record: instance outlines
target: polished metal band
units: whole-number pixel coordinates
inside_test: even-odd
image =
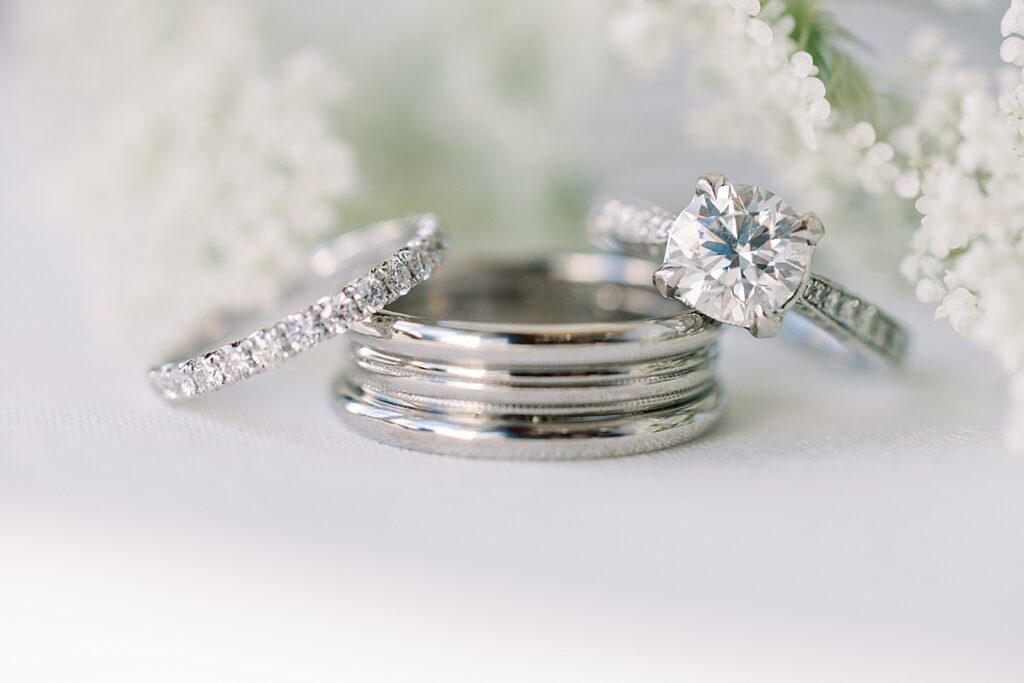
[[[430,214],[381,222],[346,234],[318,248],[311,257],[309,273],[286,289],[290,303],[295,306],[307,302],[360,271],[364,274],[279,321],[240,338],[245,332],[230,334],[232,328],[252,329],[239,319],[250,319],[253,314],[215,316],[187,347],[199,350],[217,347],[202,353],[191,351],[179,355],[194,357],[167,363],[150,371],[151,380],[163,398],[175,401],[213,392],[266,371],[338,334],[409,292],[412,288],[429,278],[443,258],[445,247],[443,234],[437,220]],[[227,338],[233,341],[218,345],[217,340]]]
[[[877,308],[826,277],[812,273],[797,294],[794,309],[831,336],[842,346],[849,347],[850,343],[872,352],[887,361],[897,364],[903,360],[907,346],[907,334],[900,324]],[[676,217],[669,211],[641,203],[611,199],[600,204],[588,220],[588,235],[593,243],[616,252],[660,262],[665,252],[666,243]]]
[[[345,363],[336,386],[339,413],[352,428],[379,441],[420,450],[466,456],[550,459],[613,456],[658,449],[694,438],[708,429],[721,413],[724,401],[714,374],[719,325],[673,301],[661,298],[649,287],[649,266],[645,262],[620,256],[568,254],[518,261],[478,260],[449,263],[441,276],[394,306],[353,327],[346,339]]]

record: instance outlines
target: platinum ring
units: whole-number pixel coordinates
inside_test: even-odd
[[[721,174],[707,174],[698,180],[695,194],[689,205],[677,215],[659,208],[615,200],[606,201],[596,207],[588,219],[588,235],[593,242],[614,251],[662,261],[654,276],[654,285],[663,296],[679,300],[714,320],[748,329],[755,337],[775,337],[781,326],[784,315],[792,308],[843,345],[857,345],[894,364],[903,361],[907,345],[907,332],[894,319],[831,280],[811,272],[812,254],[825,229],[814,213],[798,214],[774,193],[755,186],[734,184]]]
[[[532,259],[455,261],[427,286],[353,327],[346,337],[343,366],[336,383],[336,407],[344,422],[357,432],[391,445],[458,456],[545,459],[596,458],[656,450],[695,438],[709,429],[722,413],[725,401],[715,376],[719,325],[674,301],[664,299],[650,288],[649,264],[641,260],[615,255],[561,254]]]
[[[200,350],[179,354],[186,359],[173,361],[150,370],[150,379],[160,394],[168,400],[176,401],[214,392],[274,368],[296,355],[340,334],[406,294],[414,287],[428,279],[443,259],[446,248],[443,231],[433,215],[419,215],[403,219],[384,221],[344,234],[314,251],[310,260],[310,274],[287,289],[289,301],[296,307],[331,288],[338,279],[363,271],[362,275],[278,321],[244,336],[228,334],[225,329],[236,326],[238,314],[216,316],[187,348]],[[219,345],[216,340],[225,338],[233,340]]]

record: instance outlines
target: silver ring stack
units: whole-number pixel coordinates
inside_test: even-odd
[[[708,430],[722,413],[725,400],[715,377],[719,324],[675,301],[662,298],[650,285],[650,263],[618,255],[565,254],[536,259],[451,261],[431,282],[363,322],[355,324],[345,338],[344,364],[336,384],[336,405],[343,420],[359,433],[389,444],[431,452],[476,457],[567,459],[618,456],[664,448],[693,439]]]

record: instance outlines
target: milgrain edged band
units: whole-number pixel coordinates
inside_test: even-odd
[[[171,401],[179,401],[214,392],[279,366],[288,359],[346,331],[409,292],[412,288],[428,279],[444,258],[446,246],[443,232],[435,216],[425,214],[402,219],[379,222],[345,234],[315,250],[310,260],[310,275],[289,290],[313,288],[326,293],[314,302],[271,324],[241,337],[225,335],[221,330],[238,315],[220,315],[190,348],[213,349],[161,365],[150,370],[150,378],[160,395]],[[348,277],[363,269],[365,273],[332,292],[328,287],[340,277]],[[223,344],[208,341],[218,335],[233,340]]]

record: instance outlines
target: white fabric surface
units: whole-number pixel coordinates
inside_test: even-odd
[[[4,323],[0,359],[0,681],[502,680],[1020,681],[1024,676],[1024,461],[1002,453],[999,437],[1003,391],[996,369],[911,301],[896,304],[917,330],[910,367],[903,375],[852,375],[812,362],[787,345],[728,335],[722,373],[733,398],[726,421],[706,439],[668,452],[617,460],[555,464],[459,460],[400,451],[357,438],[338,425],[326,402],[333,347],[322,349],[245,387],[178,409],[162,404],[144,385],[145,359],[100,339],[89,324],[73,235],[45,221],[39,184],[8,112],[0,124],[0,288]]]

